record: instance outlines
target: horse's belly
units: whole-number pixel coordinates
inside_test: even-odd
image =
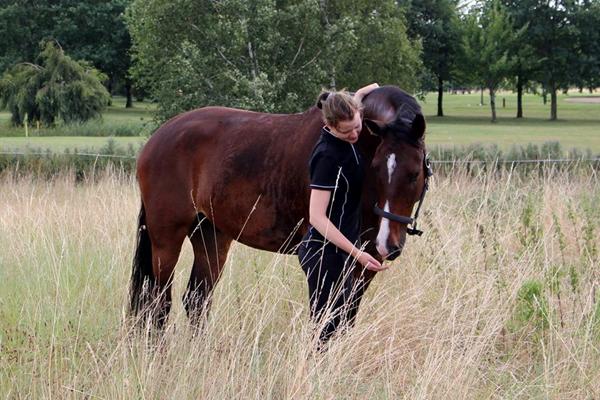
[[[306,206],[302,200],[297,199],[296,204],[290,204],[290,199],[275,199],[265,191],[260,192],[256,190],[256,186],[248,180],[244,185],[236,185],[236,190],[231,189],[222,192],[214,198],[213,207],[215,225],[234,239],[246,245],[263,250],[278,252],[287,252],[300,241],[307,228],[305,223],[304,212]]]

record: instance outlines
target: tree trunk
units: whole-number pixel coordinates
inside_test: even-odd
[[[107,82],[107,90],[109,94],[108,104],[106,105],[111,106],[112,106],[113,86],[113,78],[111,77],[110,76]]]
[[[132,108],[133,106],[132,93],[132,85],[130,80],[126,78],[125,81],[126,99],[126,103],[125,108]]]
[[[551,90],[551,113],[550,120],[557,120],[557,90],[556,88],[553,84],[550,90]]]
[[[438,104],[437,111],[437,116],[439,117],[444,117],[442,103],[443,105],[443,82],[442,78],[438,78],[438,101],[437,106]]]
[[[480,106],[482,106],[484,105],[484,88],[482,85],[481,89],[480,104]]]
[[[523,83],[520,74],[517,78],[517,113],[516,118],[523,118],[522,98],[523,94]]]
[[[490,87],[489,89],[490,99],[490,103],[492,115],[492,120],[490,121],[495,123],[497,119],[496,117],[496,113],[495,94],[495,90]]]

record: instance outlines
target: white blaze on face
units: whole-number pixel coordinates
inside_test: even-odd
[[[396,159],[395,161],[396,155],[392,152],[387,158],[388,179],[388,184],[391,184],[392,176],[396,166]]]
[[[382,257],[386,257],[388,254],[387,243],[390,232],[389,221],[387,218],[381,218],[381,222],[376,240],[376,247],[379,253]],[[387,156],[388,184],[391,184],[394,171],[396,167],[396,156],[393,152]],[[387,199],[383,210],[390,213],[390,207]]]
[[[386,218],[381,218],[380,226],[376,240],[376,246],[377,250],[382,257],[387,257],[388,253],[387,246],[387,242],[390,231],[389,226],[389,220]],[[388,201],[387,200],[384,207],[384,211],[389,212],[390,210]]]

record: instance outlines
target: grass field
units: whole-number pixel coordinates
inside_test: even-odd
[[[201,399],[255,398],[266,399],[455,399],[459,398],[526,399],[587,399],[600,398],[600,298],[598,294],[600,254],[600,182],[597,174],[510,176],[481,175],[471,178],[459,171],[434,180],[426,202],[420,227],[426,231],[422,238],[409,238],[405,251],[389,270],[379,274],[367,294],[355,328],[333,342],[329,351],[321,356],[312,353],[306,284],[296,258],[257,251],[235,244],[215,296],[211,315],[202,333],[192,336],[180,302],[191,264],[191,248],[187,242],[175,276],[174,308],[166,334],[161,342],[129,336],[124,317],[139,200],[134,179],[109,174],[94,183],[76,183],[68,177],[49,181],[2,178],[0,186],[0,398]]]
[[[490,124],[490,112],[487,95],[484,98],[487,105],[479,106],[480,98],[478,93],[461,95],[445,94],[444,107],[446,116],[442,118],[435,117],[436,111],[436,94],[429,94],[422,102],[428,121],[427,142],[429,146],[462,147],[477,144],[490,145],[494,144],[505,150],[514,145],[540,144],[550,141],[559,141],[564,151],[574,148],[582,150],[589,149],[596,154],[600,154],[600,104],[568,103],[566,98],[581,97],[578,93],[572,93],[568,96],[559,95],[559,121],[549,121],[549,104],[543,105],[541,96],[527,94],[524,98],[524,107],[525,119],[516,120],[516,95],[511,93],[499,93],[498,98],[498,123]],[[10,116],[7,112],[0,112],[0,151],[31,149],[48,149],[59,152],[67,148],[88,148],[97,149],[106,144],[106,139],[77,135],[77,128],[59,128],[42,132],[43,137],[34,137],[24,138],[24,128],[11,128],[8,124]],[[118,97],[105,113],[102,121],[93,123],[86,129],[101,133],[103,129],[109,132],[122,130],[133,136],[118,138],[119,143],[139,145],[143,143],[146,136],[153,130],[152,113],[154,105],[142,103],[138,104],[132,109],[124,109],[124,99]],[[507,107],[502,109],[502,98],[506,99]],[[66,132],[69,136],[61,136],[61,129]],[[36,135],[35,128],[30,135]]]
[[[152,112],[155,108],[154,104],[140,103],[134,103],[134,108],[125,109],[125,98],[115,97],[111,106],[107,108],[100,121],[92,121],[82,126],[60,126],[54,129],[42,128],[38,131],[35,127],[29,127],[29,137],[25,137],[25,128],[10,126],[10,112],[0,111],[0,151],[34,151],[39,150],[63,153],[64,149],[97,151],[108,143],[107,135],[114,139],[117,145],[125,148],[131,144],[135,148],[140,148],[155,125]]]
[[[492,124],[488,96],[483,97],[486,105],[480,106],[480,94],[456,94],[458,95],[444,94],[444,107],[445,117],[436,117],[437,107],[437,95],[429,94],[422,104],[427,116],[428,128],[427,144],[431,146],[440,145],[445,147],[470,145],[475,143],[496,144],[503,148],[507,148],[514,144],[523,145],[530,143],[540,144],[549,141],[558,141],[566,151],[571,148],[590,149],[595,153],[600,153],[600,104],[570,103],[565,100],[572,97],[580,97],[579,93],[572,93],[568,96],[558,95],[558,121],[549,121],[550,104],[544,105],[540,96],[532,95],[524,96],[524,119],[516,119],[516,95],[511,93],[499,93],[497,100],[498,123]],[[502,98],[506,100],[507,108],[502,108]]]

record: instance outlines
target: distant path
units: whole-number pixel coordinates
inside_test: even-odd
[[[584,97],[573,97],[565,98],[566,103],[567,102],[576,103],[599,104],[600,104],[600,96],[589,96]]]

